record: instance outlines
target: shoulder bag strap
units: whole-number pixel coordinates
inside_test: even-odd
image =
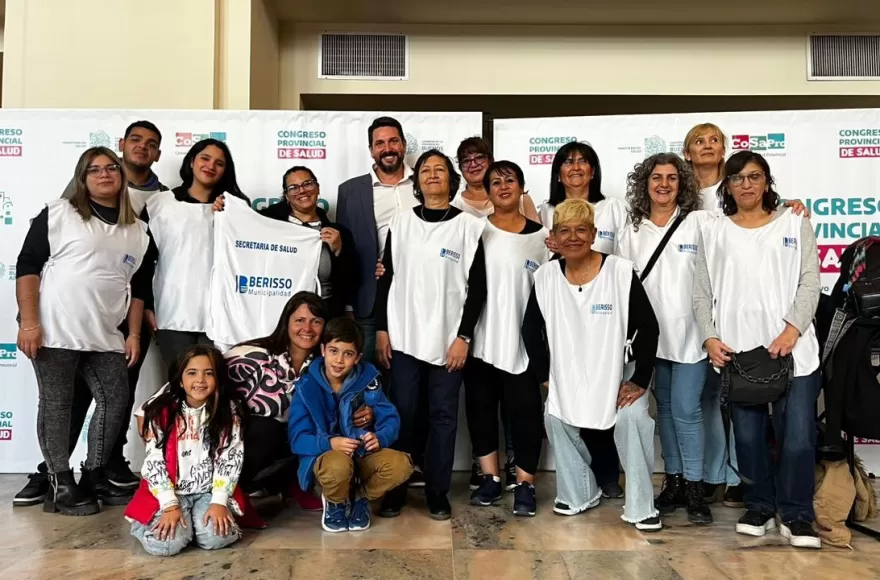
[[[669,241],[671,237],[684,220],[687,214],[682,213],[675,220],[665,234],[652,255],[645,268],[641,273],[639,278],[640,282],[643,282],[653,268]]]

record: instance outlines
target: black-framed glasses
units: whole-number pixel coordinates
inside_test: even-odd
[[[743,183],[745,179],[748,179],[751,184],[755,185],[759,183],[764,178],[765,174],[764,172],[756,171],[746,175],[738,174],[740,173],[734,174],[729,176],[728,179],[731,185],[735,186],[739,186]]]
[[[318,186],[318,182],[315,180],[307,180],[300,184],[293,184],[286,187],[284,191],[287,193],[297,194],[301,191],[307,192],[314,190]]]
[[[94,177],[99,176],[103,174],[111,175],[119,173],[121,169],[120,165],[116,164],[113,164],[105,166],[98,166],[94,165],[86,167],[86,173],[90,176]]]
[[[487,155],[483,154],[479,154],[472,157],[458,160],[458,164],[460,168],[465,169],[475,166],[482,166],[486,164],[489,159]]]

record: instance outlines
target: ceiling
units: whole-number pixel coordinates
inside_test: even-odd
[[[873,0],[565,0],[445,0],[430,2],[422,0],[399,0],[388,2],[369,0],[266,0],[273,3],[279,20],[306,22],[416,24],[482,24],[583,25],[626,24],[645,25],[678,24],[850,24],[869,28],[861,32],[873,32],[880,28],[880,1]]]

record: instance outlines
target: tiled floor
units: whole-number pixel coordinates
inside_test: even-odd
[[[71,518],[43,513],[41,507],[11,508],[11,498],[25,480],[23,476],[0,476],[0,579],[48,578],[118,579],[201,578],[262,580],[348,578],[384,580],[470,578],[485,580],[516,580],[522,578],[670,579],[769,578],[858,580],[880,578],[880,542],[855,534],[852,550],[825,547],[818,551],[794,550],[774,532],[761,539],[738,536],[732,528],[741,511],[714,506],[715,524],[707,527],[691,526],[682,512],[664,519],[665,531],[655,534],[642,534],[619,519],[622,500],[608,501],[590,512],[574,517],[560,517],[551,513],[554,483],[552,473],[539,476],[539,515],[531,519],[514,518],[509,510],[510,495],[503,507],[477,508],[467,506],[466,475],[457,473],[451,522],[430,521],[418,493],[410,491],[410,508],[394,521],[374,517],[372,529],[363,533],[325,534],[320,529],[320,515],[286,507],[271,520],[271,528],[258,532],[247,531],[243,540],[232,548],[210,553],[194,548],[167,560],[146,555],[129,533],[120,508],[110,508],[95,517]]]

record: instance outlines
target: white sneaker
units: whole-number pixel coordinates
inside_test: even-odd
[[[785,539],[789,540],[790,545],[794,547],[804,548],[821,549],[821,541],[817,533],[809,522],[801,521],[794,521],[781,524],[780,529],[780,533]]]
[[[760,537],[764,536],[766,532],[775,528],[776,524],[775,515],[770,515],[754,510],[748,510],[739,520],[736,525],[736,532],[745,535]]]

